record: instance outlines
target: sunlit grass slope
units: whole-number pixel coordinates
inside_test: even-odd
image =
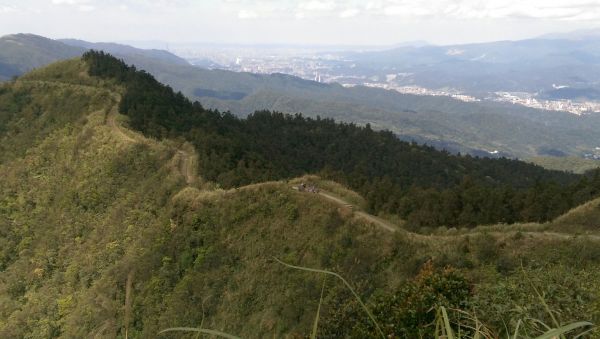
[[[268,182],[224,191],[199,179],[189,185],[181,168],[181,141],[148,139],[125,128],[127,121],[113,110],[121,90],[113,84],[88,77],[83,63],[71,60],[31,74],[0,89],[1,112],[0,185],[0,338],[125,338],[154,338],[161,329],[179,326],[212,328],[248,338],[301,337],[311,332],[324,277],[306,272],[291,270],[277,263],[274,258],[296,265],[332,270],[346,277],[370,308],[408,284],[428,261],[437,271],[452,266],[467,278],[470,286],[468,304],[481,319],[500,333],[504,323],[515,324],[517,319],[530,317],[550,322],[522,274],[529,275],[564,323],[576,320],[599,321],[600,251],[595,240],[512,230],[429,236],[387,231],[356,217],[351,211],[318,195],[293,191],[292,184],[308,180],[360,207],[365,199],[340,185],[311,176],[285,182]],[[342,284],[328,279],[323,297],[321,330],[336,332],[335,318],[351,298]],[[361,317],[352,322],[358,326],[368,319]],[[162,337],[185,338],[169,332]],[[406,304],[397,312],[413,310]]]

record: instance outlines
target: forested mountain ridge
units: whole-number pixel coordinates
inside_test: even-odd
[[[599,193],[600,177],[597,172],[580,177],[562,172],[551,171],[515,160],[455,156],[432,148],[400,141],[391,132],[377,132],[368,127],[361,127],[351,124],[337,123],[330,119],[314,119],[268,112],[257,112],[242,120],[231,114],[204,109],[198,102],[192,103],[182,95],[159,83],[149,74],[141,72],[102,52],[88,52],[83,57],[90,66],[90,74],[115,81],[125,86],[125,93],[119,107],[120,111],[131,119],[131,126],[149,136],[157,138],[183,137],[194,145],[200,156],[200,171],[207,180],[218,182],[224,187],[232,187],[262,181],[284,179],[308,173],[320,172],[326,177],[345,184],[366,197],[371,211],[395,214],[408,221],[412,228],[439,226],[469,226],[501,222],[512,223],[518,221],[547,221],[594,197]]]
[[[413,140],[451,151],[491,156],[494,151],[511,157],[528,158],[533,156],[562,154],[581,156],[600,146],[600,140],[596,131],[600,129],[600,115],[590,115],[579,117],[569,113],[543,111],[509,104],[491,103],[467,103],[444,97],[404,95],[393,91],[365,87],[345,88],[337,84],[323,84],[283,74],[255,74],[203,69],[185,64],[184,60],[164,51],[143,50],[111,43],[92,43],[75,40],[62,40],[76,46],[67,46],[64,42],[36,37],[45,44],[52,44],[59,50],[79,49],[81,54],[87,48],[102,49],[152,74],[161,82],[169,85],[194,100],[200,100],[204,107],[228,111],[240,116],[245,116],[258,110],[268,110],[294,114],[299,112],[314,118],[318,116],[365,125],[369,122],[375,130],[388,129],[405,140]],[[7,67],[13,70],[10,75],[21,74],[25,70],[13,71],[21,66],[8,63]],[[0,63],[4,62],[3,55],[11,51],[12,46],[0,49]],[[35,46],[29,46],[28,51],[35,51]],[[26,47],[29,40],[21,41]],[[58,60],[53,58],[45,63]]]
[[[151,73],[161,82],[169,85],[194,100],[199,100],[205,107],[233,113],[243,117],[258,110],[268,110],[294,114],[300,112],[307,116],[332,118],[338,121],[351,122],[363,125],[370,123],[375,130],[388,129],[406,140],[414,140],[427,143],[449,151],[491,156],[490,152],[496,151],[512,157],[527,157],[560,153],[581,156],[600,144],[596,130],[600,128],[600,116],[590,115],[580,117],[569,113],[537,110],[516,105],[490,102],[466,103],[451,98],[400,94],[394,91],[359,86],[352,88],[345,88],[338,84],[323,84],[283,74],[255,74],[203,69],[191,67],[139,62],[136,66]]]
[[[0,337],[12,338],[135,337],[181,338],[175,334],[157,335],[161,329],[179,326],[217,329],[246,338],[306,336],[311,330],[323,282],[322,276],[291,270],[276,263],[272,257],[303,266],[329,269],[343,275],[362,296],[390,336],[403,337],[431,334],[431,308],[440,305],[477,310],[477,317],[500,334],[505,323],[513,328],[520,318],[529,333],[541,333],[530,317],[552,323],[522,275],[524,271],[545,295],[547,306],[560,312],[561,324],[579,320],[600,321],[597,305],[600,276],[597,242],[583,237],[552,236],[536,231],[546,225],[514,225],[529,231],[513,231],[512,226],[498,225],[486,232],[451,229],[439,236],[411,236],[401,232],[392,235],[357,218],[352,212],[310,193],[295,192],[286,181],[266,182],[229,190],[218,189],[218,181],[231,177],[241,182],[264,175],[258,166],[246,166],[244,176],[235,171],[213,183],[208,178],[214,168],[201,161],[210,149],[216,161],[232,146],[249,155],[237,133],[256,136],[243,125],[256,127],[257,135],[268,133],[269,129],[191,104],[203,124],[186,114],[189,104],[176,93],[108,56],[89,55],[86,61],[74,60],[53,65],[0,87],[1,139],[11,146],[0,149],[0,264]],[[480,170],[496,180],[506,180],[497,164],[528,173],[510,183],[524,188],[544,177],[566,185],[582,178],[508,160],[461,159],[424,147],[399,142],[396,147],[419,154],[418,166],[456,159],[448,163],[448,169]],[[292,168],[316,158],[309,144],[328,134],[318,130],[331,129],[351,140],[358,137],[374,142],[367,147],[398,141],[391,134],[331,122],[265,113],[256,115],[272,131],[275,122],[291,133],[308,138],[306,144],[294,144],[304,154]],[[358,312],[344,285],[327,279],[324,291],[319,335],[368,338],[376,336],[367,318]],[[198,148],[200,180],[187,184],[181,169],[181,122],[191,122],[205,133],[208,144]],[[333,182],[321,182],[320,187],[357,198],[356,194]],[[126,125],[144,129],[149,138],[127,129]],[[118,115],[118,105],[131,116]],[[294,183],[316,180],[305,176]],[[276,165],[266,175],[278,174]],[[174,99],[177,105],[163,110]],[[105,76],[111,68],[116,76]],[[147,91],[148,98],[138,96]]]
[[[189,65],[188,62],[166,51],[158,50],[146,50],[134,48],[129,46],[112,43],[93,43],[72,39],[55,40],[32,34],[14,34],[0,37],[0,81],[8,80],[14,76],[18,76],[37,68],[42,67],[54,62],[80,56],[87,50],[94,48],[104,50],[114,55],[127,59],[129,63],[141,63],[145,64],[160,63],[168,65]]]

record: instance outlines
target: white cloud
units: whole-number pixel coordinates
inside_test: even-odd
[[[486,1],[474,0],[440,0],[434,1],[414,0],[410,1],[402,0],[371,0],[365,5],[365,9],[372,14],[379,15],[419,18],[420,17],[432,17],[462,19],[533,19],[566,20],[582,19],[587,20],[600,19],[600,0],[490,0]]]
[[[90,2],[90,0],[52,0],[52,3],[56,5],[79,5],[86,4]]]
[[[255,19],[259,17],[258,13],[254,12],[256,11],[248,10],[240,10],[238,13],[238,18],[241,19]]]
[[[16,8],[12,6],[0,5],[0,14],[9,13],[14,13],[18,11],[17,8]]]
[[[350,18],[358,16],[411,18],[416,20],[431,18],[466,20],[491,19],[518,19],[567,21],[580,20],[587,21],[600,20],[600,0],[194,0],[49,0],[44,0],[47,4],[60,5],[70,5],[82,11],[105,8],[127,8],[132,10],[163,11],[175,12],[191,8],[199,8],[205,6],[212,6],[222,12],[235,17],[247,19],[255,17],[277,19],[287,19],[296,17],[317,18]],[[14,10],[14,6],[7,6],[0,3],[0,14]],[[10,4],[34,2],[42,2],[42,0],[8,0]]]
[[[307,11],[316,11],[325,12],[335,10],[337,6],[337,4],[333,1],[311,0],[312,1],[304,2],[300,2],[298,6],[301,9]]]
[[[384,7],[383,12],[384,14],[390,16],[416,17],[421,17],[425,16],[434,15],[435,13],[431,10],[425,7],[410,6],[398,5]]]
[[[405,40],[425,40],[440,44],[526,38],[549,33],[583,29],[600,28],[600,0],[0,0],[0,31],[4,34],[27,31],[55,37],[73,36],[72,27],[82,27],[77,33],[78,37],[90,40],[148,39],[275,42],[373,44],[390,44]],[[86,11],[93,11],[84,15],[76,15]],[[110,26],[101,26],[110,21]]]
[[[81,5],[78,7],[79,11],[86,12],[90,12],[95,10],[96,8],[95,6],[89,5]]]
[[[560,20],[600,20],[600,0],[365,0],[288,0],[284,1],[276,0],[220,0],[221,5],[236,14],[240,18],[309,18],[351,18],[363,13],[371,16],[411,18],[417,20],[421,18],[458,19],[537,19]],[[186,0],[157,0],[164,3],[172,2],[177,3]],[[52,0],[60,2],[75,2],[87,0]]]
[[[355,8],[350,8],[341,12],[339,15],[340,18],[351,18],[357,16],[359,13],[360,15],[360,10]]]
[[[95,10],[96,10],[96,6],[92,4],[92,0],[52,0],[52,4],[60,6],[65,5],[69,6],[76,7],[78,11],[83,12],[91,12]]]

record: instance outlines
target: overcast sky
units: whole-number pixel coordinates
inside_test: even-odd
[[[441,44],[528,38],[547,33],[600,27],[600,0],[347,0],[155,0],[0,0],[0,35],[22,32],[39,34],[53,38],[77,38],[95,41],[156,40],[176,42],[265,43],[369,45],[388,45],[406,41],[425,40],[432,43]]]

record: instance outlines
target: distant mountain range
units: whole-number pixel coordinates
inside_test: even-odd
[[[132,59],[138,58],[147,59],[156,59],[167,63],[179,65],[190,65],[187,61],[173,54],[163,50],[151,49],[140,49],[125,45],[114,43],[93,43],[81,40],[73,39],[60,39],[59,41],[70,46],[82,48],[86,50],[90,49],[103,50],[116,56]]]
[[[0,81],[9,79],[27,72],[32,69],[44,66],[55,61],[65,59],[72,58],[80,55],[84,52],[83,48],[68,46],[53,40],[30,34],[16,34],[14,35],[7,35],[0,38]]]
[[[417,141],[453,151],[467,152],[477,155],[496,156],[503,155],[523,158],[541,155],[582,155],[592,153],[600,144],[600,115],[578,116],[562,112],[548,112],[514,105],[487,102],[467,103],[444,97],[404,95],[396,92],[364,87],[345,88],[336,84],[323,84],[283,74],[261,75],[199,68],[166,51],[139,49],[124,45],[109,43],[93,43],[77,40],[53,40],[33,35],[20,34],[0,37],[0,63],[2,79],[7,80],[11,77],[51,62],[78,56],[88,49],[104,50],[154,75],[158,80],[171,86],[193,99],[198,100],[206,107],[232,112],[243,116],[262,109],[333,118],[340,121],[369,124],[378,129],[389,129],[403,139]],[[374,67],[390,60],[404,60],[416,65],[418,61],[436,66],[434,55],[440,60],[448,58],[454,62],[437,62],[444,65],[477,63],[482,61],[469,61],[467,55],[473,56],[485,49],[482,45],[469,45],[471,49],[450,57],[446,53],[452,47],[408,47],[386,52],[355,54],[356,60],[369,60]],[[515,52],[523,55],[534,54],[529,42],[500,42],[492,60],[505,60],[498,64],[514,62],[518,59],[506,51],[512,46],[525,46]],[[435,74],[434,67],[430,70],[432,79],[450,81],[454,75],[442,72]],[[457,75],[457,82],[466,79]]]
[[[336,67],[341,74],[357,74],[383,79],[390,74],[399,74],[397,82],[404,85],[416,85],[432,89],[453,88],[475,95],[485,95],[490,92],[501,91],[519,91],[535,93],[552,89],[553,84],[583,89],[600,89],[600,31],[586,31],[567,34],[545,36],[540,38],[517,41],[503,41],[472,44],[441,46],[416,46],[402,47],[388,50],[357,53],[352,51],[341,55],[345,61]]]

